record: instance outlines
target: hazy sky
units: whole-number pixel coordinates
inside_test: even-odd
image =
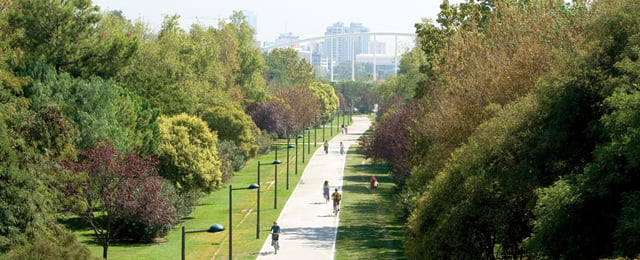
[[[198,23],[206,25],[216,25],[218,20],[228,17],[235,11],[247,10],[251,11],[257,16],[258,28],[258,41],[273,41],[282,33],[290,32],[302,39],[321,36],[326,32],[326,27],[342,21],[346,26],[351,22],[358,22],[369,28],[371,32],[394,32],[411,33],[415,32],[413,25],[423,18],[435,19],[439,10],[439,6],[442,0],[327,0],[305,1],[273,0],[137,0],[94,0],[94,4],[100,6],[102,11],[121,10],[128,19],[135,20],[141,20],[149,24],[153,29],[158,29],[165,15],[177,14],[181,16],[180,24],[184,28],[188,28],[191,24]],[[450,0],[450,3],[457,3],[463,0]]]

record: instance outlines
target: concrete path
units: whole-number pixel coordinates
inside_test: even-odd
[[[285,205],[277,221],[281,228],[280,249],[276,256],[271,245],[271,239],[269,235],[256,259],[280,259],[329,260],[334,259],[335,247],[335,242],[339,220],[339,216],[334,216],[332,212],[332,202],[326,203],[322,195],[322,188],[324,181],[328,179],[332,193],[336,187],[342,194],[342,179],[346,156],[339,154],[339,143],[343,142],[346,151],[369,127],[372,122],[365,116],[353,116],[353,123],[348,129],[348,135],[340,134],[329,141],[329,153],[325,154],[322,145],[315,151],[301,177],[300,181]]]

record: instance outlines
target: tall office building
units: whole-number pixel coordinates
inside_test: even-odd
[[[369,36],[358,36],[356,37],[350,37],[330,39],[326,40],[324,44],[323,56],[328,58],[333,66],[335,66],[343,62],[354,60],[357,54],[364,54],[369,52]],[[326,28],[325,36],[354,33],[369,32],[368,28],[364,27],[362,23],[351,23],[349,27],[347,27],[341,22],[339,22]]]
[[[249,25],[249,26],[253,28],[254,32],[253,36],[255,41],[257,42],[257,37],[258,25],[257,16],[252,11],[246,10],[242,10],[241,12],[243,13],[246,18],[246,20]]]

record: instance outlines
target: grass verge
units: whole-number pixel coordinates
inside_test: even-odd
[[[342,207],[336,245],[336,259],[405,259],[402,248],[403,228],[401,223],[394,214],[396,207],[395,201],[396,187],[388,173],[391,169],[388,164],[381,164],[373,165],[370,161],[366,160],[361,152],[356,151],[356,145],[352,145],[346,163],[343,182],[343,194]],[[375,175],[380,184],[375,194],[369,190],[370,177]]]

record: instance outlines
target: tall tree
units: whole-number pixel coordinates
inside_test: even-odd
[[[268,85],[271,89],[286,88],[302,86],[308,86],[312,82],[314,77],[313,66],[305,60],[299,58],[298,54],[294,49],[288,48],[287,49],[279,48],[274,50],[266,55],[266,61],[267,69],[264,73]]]
[[[70,73],[74,76],[80,76],[87,77],[91,75],[106,77],[112,77],[127,63],[137,48],[136,39],[130,39],[127,31],[122,26],[126,21],[121,18],[110,16],[100,24],[101,16],[98,12],[99,8],[89,0],[54,1],[42,0],[32,1],[20,0],[11,2],[6,12],[7,20],[7,27],[10,32],[15,32],[10,42],[11,47],[21,50],[23,65],[27,65],[35,61],[43,61],[54,66],[56,70]]]

